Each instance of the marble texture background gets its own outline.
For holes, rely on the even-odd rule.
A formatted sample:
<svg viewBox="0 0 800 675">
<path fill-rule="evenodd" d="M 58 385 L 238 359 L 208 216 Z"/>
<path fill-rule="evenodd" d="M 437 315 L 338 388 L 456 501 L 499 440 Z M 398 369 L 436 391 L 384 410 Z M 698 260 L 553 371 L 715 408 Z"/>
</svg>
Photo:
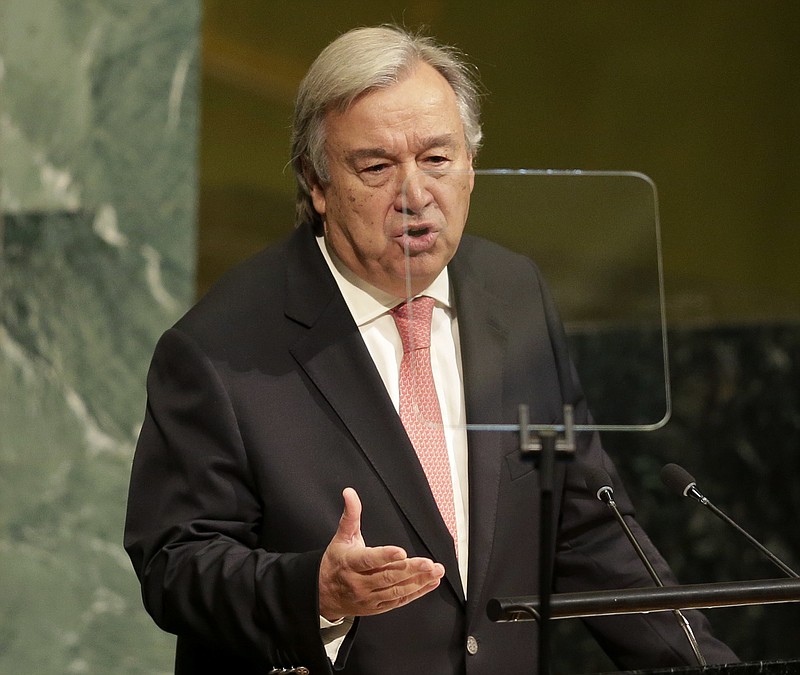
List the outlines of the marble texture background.
<svg viewBox="0 0 800 675">
<path fill-rule="evenodd" d="M 172 639 L 159 633 L 142 610 L 137 583 L 121 542 L 130 461 L 144 406 L 143 382 L 155 339 L 191 301 L 194 286 L 198 53 L 200 5 L 198 0 L 161 0 L 64 2 L 60 0 L 4 0 L 0 7 L 0 398 L 0 673 L 154 673 L 171 671 Z"/>
</svg>

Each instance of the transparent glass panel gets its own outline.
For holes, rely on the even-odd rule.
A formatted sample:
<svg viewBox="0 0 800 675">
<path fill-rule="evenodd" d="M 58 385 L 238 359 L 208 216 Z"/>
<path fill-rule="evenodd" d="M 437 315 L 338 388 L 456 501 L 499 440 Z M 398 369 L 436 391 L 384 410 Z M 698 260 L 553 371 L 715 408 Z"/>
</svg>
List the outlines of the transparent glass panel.
<svg viewBox="0 0 800 675">
<path fill-rule="evenodd" d="M 549 345 L 532 355 L 534 348 L 518 351 L 531 335 L 549 337 L 545 312 L 532 265 L 486 247 L 486 239 L 535 263 L 566 331 L 569 351 L 594 418 L 576 419 L 576 429 L 648 430 L 662 426 L 670 415 L 668 368 L 660 235 L 655 184 L 643 173 L 580 170 L 477 170 L 473 172 L 416 173 L 403 183 L 404 229 L 403 240 L 406 252 L 406 285 L 409 302 L 426 282 L 434 252 L 459 242 L 459 233 L 469 204 L 465 234 L 448 269 L 455 310 L 458 318 L 469 429 L 514 430 L 513 411 L 521 404 L 529 405 L 531 429 L 563 429 L 559 419 L 538 400 L 537 391 L 552 381 L 513 388 L 531 400 L 507 401 L 508 388 L 501 383 L 511 378 L 541 377 L 544 381 L 553 374 Z M 492 400 L 487 392 L 493 379 L 499 384 Z M 471 405 L 473 399 L 501 402 L 484 406 Z"/>
</svg>

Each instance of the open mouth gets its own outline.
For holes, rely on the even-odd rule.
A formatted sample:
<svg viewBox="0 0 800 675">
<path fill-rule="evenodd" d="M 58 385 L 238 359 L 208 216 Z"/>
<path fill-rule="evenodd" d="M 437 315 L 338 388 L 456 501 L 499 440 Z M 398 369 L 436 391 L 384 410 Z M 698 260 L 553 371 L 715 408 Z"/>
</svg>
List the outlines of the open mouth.
<svg viewBox="0 0 800 675">
<path fill-rule="evenodd" d="M 432 230 L 428 227 L 409 227 L 405 232 L 408 236 L 416 238 L 421 237 L 427 234 Z"/>
<path fill-rule="evenodd" d="M 407 253 L 412 254 L 424 253 L 432 249 L 435 244 L 439 234 L 439 229 L 431 225 L 409 225 L 397 236 L 397 240 L 402 244 Z"/>
<path fill-rule="evenodd" d="M 401 238 L 407 237 L 418 238 L 436 232 L 440 229 L 436 226 L 436 223 L 410 219 L 404 221 L 401 227 L 399 225 L 395 231 L 395 236 Z"/>
</svg>

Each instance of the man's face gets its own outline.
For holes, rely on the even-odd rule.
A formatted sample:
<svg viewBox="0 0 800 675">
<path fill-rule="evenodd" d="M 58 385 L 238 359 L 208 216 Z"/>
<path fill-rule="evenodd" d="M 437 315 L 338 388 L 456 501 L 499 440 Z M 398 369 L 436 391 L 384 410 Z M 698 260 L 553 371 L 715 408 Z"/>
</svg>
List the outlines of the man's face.
<svg viewBox="0 0 800 675">
<path fill-rule="evenodd" d="M 378 288 L 398 297 L 406 297 L 406 275 L 410 276 L 412 296 L 426 288 L 449 262 L 458 247 L 466 221 L 474 178 L 471 155 L 467 152 L 463 127 L 452 88 L 438 72 L 427 64 L 419 64 L 409 75 L 394 85 L 365 94 L 343 113 L 332 111 L 325 118 L 327 136 L 326 145 L 330 182 L 312 186 L 313 205 L 324 221 L 326 239 L 339 258 L 357 275 Z"/>
</svg>

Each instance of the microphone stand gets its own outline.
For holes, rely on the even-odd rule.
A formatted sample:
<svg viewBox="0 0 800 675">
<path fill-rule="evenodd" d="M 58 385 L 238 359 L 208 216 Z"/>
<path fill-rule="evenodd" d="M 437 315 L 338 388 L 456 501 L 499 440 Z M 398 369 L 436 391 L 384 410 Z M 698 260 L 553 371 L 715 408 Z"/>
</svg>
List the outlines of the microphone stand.
<svg viewBox="0 0 800 675">
<path fill-rule="evenodd" d="M 538 670 L 539 675 L 550 675 L 550 658 L 551 626 L 550 607 L 552 572 L 554 563 L 553 538 L 553 515 L 554 467 L 556 458 L 569 459 L 573 457 L 576 449 L 573 424 L 573 410 L 571 405 L 564 405 L 564 436 L 560 439 L 557 430 L 540 430 L 536 436 L 531 435 L 528 405 L 521 404 L 518 410 L 519 418 L 520 450 L 523 457 L 531 457 L 538 460 L 540 487 L 539 603 L 538 612 L 539 633 Z"/>
<path fill-rule="evenodd" d="M 598 495 L 609 507 L 622 528 L 641 561 L 646 568 L 654 583 L 660 588 L 664 588 L 664 583 L 641 547 L 637 539 L 624 519 L 616 505 L 611 488 L 607 486 L 598 491 Z M 691 647 L 699 666 L 706 666 L 707 664 L 689 622 L 679 609 L 673 609 L 672 611 L 683 631 Z"/>
<path fill-rule="evenodd" d="M 708 509 L 721 520 L 731 526 L 742 535 L 758 550 L 763 554 L 790 578 L 799 579 L 800 575 L 787 565 L 715 505 L 697 489 L 696 484 L 692 483 L 685 489 L 684 494 L 693 498 Z"/>
</svg>

